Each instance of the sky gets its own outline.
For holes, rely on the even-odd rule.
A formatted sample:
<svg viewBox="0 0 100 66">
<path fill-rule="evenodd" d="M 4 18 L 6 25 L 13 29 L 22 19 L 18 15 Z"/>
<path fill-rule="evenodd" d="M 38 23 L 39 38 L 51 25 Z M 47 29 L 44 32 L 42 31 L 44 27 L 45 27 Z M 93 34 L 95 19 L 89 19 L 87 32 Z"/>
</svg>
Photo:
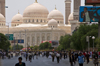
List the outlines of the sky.
<svg viewBox="0 0 100 66">
<path fill-rule="evenodd" d="M 6 6 L 8 6 L 8 8 L 6 8 L 6 22 L 11 22 L 13 16 L 17 14 L 18 13 L 18 9 L 20 13 L 21 14 L 23 15 L 23 13 L 26 7 L 34 3 L 36 1 L 34 0 L 6 0 Z M 65 18 L 65 2 L 64 1 L 66 0 L 37 0 L 38 2 L 39 3 L 47 8 L 50 13 L 53 9 L 54 10 L 56 4 L 56 7 L 63 15 Z M 73 12 L 73 0 L 72 0 L 71 7 L 71 12 Z M 81 4 L 83 7 L 84 3 L 84 0 L 81 0 Z"/>
</svg>

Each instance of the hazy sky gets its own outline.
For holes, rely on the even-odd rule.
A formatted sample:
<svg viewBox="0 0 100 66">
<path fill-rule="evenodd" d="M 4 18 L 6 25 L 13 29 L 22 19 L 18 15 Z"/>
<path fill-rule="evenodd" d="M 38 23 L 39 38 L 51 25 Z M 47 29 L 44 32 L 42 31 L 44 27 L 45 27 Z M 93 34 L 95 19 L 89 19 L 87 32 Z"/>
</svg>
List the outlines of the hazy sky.
<svg viewBox="0 0 100 66">
<path fill-rule="evenodd" d="M 8 6 L 8 8 L 6 8 L 6 22 L 11 22 L 13 16 L 17 14 L 18 13 L 18 9 L 21 15 L 22 14 L 23 16 L 24 9 L 28 6 L 34 3 L 36 1 L 34 0 L 6 0 L 6 6 Z M 57 9 L 62 12 L 62 13 L 64 16 L 65 18 L 65 2 L 64 1 L 66 0 L 37 0 L 38 2 L 39 3 L 46 7 L 50 13 L 55 7 L 56 4 Z M 73 0 L 72 1 L 71 8 L 71 12 L 73 12 Z M 84 5 L 84 0 L 81 0 L 81 4 Z"/>
</svg>

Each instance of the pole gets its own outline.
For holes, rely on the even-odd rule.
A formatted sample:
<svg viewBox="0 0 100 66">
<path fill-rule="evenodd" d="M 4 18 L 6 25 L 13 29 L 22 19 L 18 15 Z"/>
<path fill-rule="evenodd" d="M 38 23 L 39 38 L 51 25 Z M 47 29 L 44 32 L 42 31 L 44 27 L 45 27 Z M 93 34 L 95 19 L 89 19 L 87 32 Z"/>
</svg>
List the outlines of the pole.
<svg viewBox="0 0 100 66">
<path fill-rule="evenodd" d="M 26 29 L 25 31 L 25 47 L 26 49 Z M 27 50 L 25 50 L 25 51 L 26 51 Z"/>
<path fill-rule="evenodd" d="M 52 41 L 53 39 L 53 25 L 51 29 L 52 29 Z M 53 48 L 53 45 L 52 46 Z"/>
<path fill-rule="evenodd" d="M 1 61 L 1 56 L 0 59 L 0 66 L 2 66 Z"/>
<path fill-rule="evenodd" d="M 8 35 L 9 33 L 9 22 L 8 24 Z"/>
<path fill-rule="evenodd" d="M 93 53 L 94 51 L 94 38 L 93 40 Z"/>
<path fill-rule="evenodd" d="M 89 50 L 89 37 L 91 36 L 88 36 L 87 35 L 86 40 L 88 43 L 88 52 Z"/>
<path fill-rule="evenodd" d="M 15 50 L 15 36 L 14 38 L 14 52 Z"/>
<path fill-rule="evenodd" d="M 88 52 L 89 50 L 89 40 L 88 42 Z"/>
<path fill-rule="evenodd" d="M 17 50 L 19 50 L 18 47 L 18 39 L 17 42 Z"/>
<path fill-rule="evenodd" d="M 9 39 L 9 35 L 10 37 L 9 32 L 9 22 L 8 25 L 8 41 Z"/>
<path fill-rule="evenodd" d="M 98 37 L 100 37 L 100 20 L 98 23 Z"/>
</svg>

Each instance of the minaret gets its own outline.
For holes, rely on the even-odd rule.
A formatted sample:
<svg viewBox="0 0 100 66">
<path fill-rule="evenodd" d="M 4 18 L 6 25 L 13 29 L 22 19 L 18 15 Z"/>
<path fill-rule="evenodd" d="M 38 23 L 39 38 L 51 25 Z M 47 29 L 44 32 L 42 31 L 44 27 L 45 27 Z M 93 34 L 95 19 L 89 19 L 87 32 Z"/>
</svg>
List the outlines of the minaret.
<svg viewBox="0 0 100 66">
<path fill-rule="evenodd" d="M 65 24 L 68 24 L 68 18 L 71 12 L 71 0 L 65 0 Z"/>
<path fill-rule="evenodd" d="M 0 0 L 0 12 L 3 16 L 4 15 L 5 18 L 5 0 Z"/>
<path fill-rule="evenodd" d="M 19 11 L 18 9 L 18 14 L 20 14 Z"/>
<path fill-rule="evenodd" d="M 37 0 L 35 0 L 35 3 L 38 3 Z"/>
<path fill-rule="evenodd" d="M 74 20 L 79 20 L 79 8 L 81 5 L 81 0 L 73 0 L 74 2 L 74 7 L 73 5 L 74 8 L 74 12 L 73 10 L 74 14 Z"/>
</svg>

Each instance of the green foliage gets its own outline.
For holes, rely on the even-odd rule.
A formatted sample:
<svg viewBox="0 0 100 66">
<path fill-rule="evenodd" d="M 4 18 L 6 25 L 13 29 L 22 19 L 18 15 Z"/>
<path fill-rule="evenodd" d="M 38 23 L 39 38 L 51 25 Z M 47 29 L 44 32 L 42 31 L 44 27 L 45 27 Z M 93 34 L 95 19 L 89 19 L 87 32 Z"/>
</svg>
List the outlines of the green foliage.
<svg viewBox="0 0 100 66">
<path fill-rule="evenodd" d="M 17 44 L 11 48 L 14 50 L 20 50 L 24 47 L 21 45 L 17 45 Z"/>
<path fill-rule="evenodd" d="M 95 42 L 97 43 L 96 48 L 98 48 L 98 51 L 100 51 L 100 38 L 97 38 Z"/>
<path fill-rule="evenodd" d="M 52 49 L 52 47 L 50 43 L 48 42 L 44 42 L 46 43 L 41 43 L 39 47 L 40 50 L 51 49 Z"/>
<path fill-rule="evenodd" d="M 35 45 L 33 48 L 33 50 L 38 50 L 39 48 L 39 46 Z"/>
<path fill-rule="evenodd" d="M 91 36 L 89 39 L 91 49 L 93 46 L 93 41 L 92 36 L 95 36 L 96 39 L 98 35 L 98 25 L 93 24 L 91 25 L 87 25 L 83 24 L 85 25 L 80 25 L 80 27 L 74 32 L 73 32 L 72 36 L 68 35 L 62 36 L 60 38 L 59 44 L 60 43 L 59 47 L 57 48 L 58 50 L 65 49 L 63 50 L 70 48 L 71 49 L 82 50 L 86 50 L 88 47 L 88 42 L 86 42 L 86 36 Z M 98 46 L 97 45 L 96 41 L 94 44 L 94 47 Z M 94 41 L 95 41 L 95 40 L 94 39 Z M 99 41 L 99 40 L 98 39 L 98 41 Z M 99 43 L 98 42 L 98 44 L 99 44 Z"/>
<path fill-rule="evenodd" d="M 6 36 L 4 34 L 0 33 L 0 49 L 7 50 L 9 49 L 10 43 Z"/>
<path fill-rule="evenodd" d="M 83 50 L 87 49 L 88 45 L 88 43 L 86 41 L 86 36 L 91 36 L 89 40 L 91 41 L 89 41 L 90 43 L 90 47 L 93 47 L 93 43 L 92 36 L 95 36 L 97 39 L 98 33 L 98 25 L 92 24 L 94 25 L 80 25 L 79 29 L 75 32 L 73 34 L 71 39 L 73 43 L 75 49 L 78 50 Z M 94 45 L 96 46 L 96 42 Z"/>
<path fill-rule="evenodd" d="M 32 51 L 34 47 L 32 46 L 30 46 L 30 48 Z"/>
<path fill-rule="evenodd" d="M 61 44 L 59 46 L 58 49 L 64 49 L 64 50 L 68 48 L 70 48 L 71 38 L 71 36 L 69 35 L 64 35 L 66 36 L 61 36 L 60 39 L 59 43 Z"/>
<path fill-rule="evenodd" d="M 12 50 L 12 46 L 9 46 L 9 50 Z"/>
<path fill-rule="evenodd" d="M 58 52 L 59 51 L 63 49 L 62 45 L 59 45 L 57 48 Z"/>
</svg>

